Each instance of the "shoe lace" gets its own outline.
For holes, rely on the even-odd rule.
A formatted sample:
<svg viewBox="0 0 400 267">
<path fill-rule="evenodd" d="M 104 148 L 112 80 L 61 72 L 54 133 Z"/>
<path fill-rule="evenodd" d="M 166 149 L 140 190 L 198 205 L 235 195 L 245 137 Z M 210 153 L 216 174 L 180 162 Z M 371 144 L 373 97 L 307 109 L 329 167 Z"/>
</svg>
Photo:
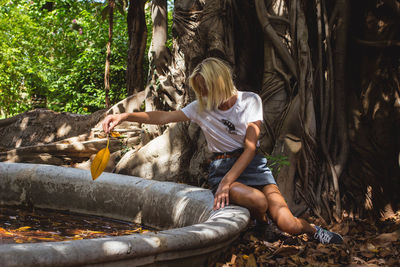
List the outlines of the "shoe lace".
<svg viewBox="0 0 400 267">
<path fill-rule="evenodd" d="M 314 235 L 314 237 L 318 240 L 323 244 L 325 244 L 329 243 L 332 238 L 332 237 L 331 233 L 326 230 L 322 229 L 318 229 L 318 230 Z"/>
</svg>

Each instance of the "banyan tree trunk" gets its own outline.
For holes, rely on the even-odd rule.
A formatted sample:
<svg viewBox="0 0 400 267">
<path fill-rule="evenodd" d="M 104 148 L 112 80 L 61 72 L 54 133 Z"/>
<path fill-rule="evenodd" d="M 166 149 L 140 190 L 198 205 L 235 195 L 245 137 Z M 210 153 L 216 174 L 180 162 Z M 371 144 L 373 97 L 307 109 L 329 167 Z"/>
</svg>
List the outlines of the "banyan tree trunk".
<svg viewBox="0 0 400 267">
<path fill-rule="evenodd" d="M 400 85 L 399 81 L 400 73 L 399 61 L 400 55 L 400 27 L 398 22 L 400 17 L 399 1 L 384 1 L 380 4 L 376 1 L 352 1 L 349 28 L 351 38 L 349 42 L 348 64 L 346 69 L 348 73 L 349 88 L 346 95 L 350 102 L 348 115 L 349 121 L 350 155 L 342 182 L 343 204 L 346 210 L 350 215 L 364 217 L 369 216 L 378 217 L 382 215 L 389 215 L 400 208 Z"/>
<path fill-rule="evenodd" d="M 147 30 L 145 18 L 144 6 L 146 2 L 145 0 L 130 0 L 129 4 L 127 20 L 128 29 L 129 43 L 127 65 L 127 88 L 128 96 L 141 91 L 144 89 L 144 77 L 145 77 L 143 65 L 144 61 L 144 52 L 146 48 L 147 34 Z"/>
<path fill-rule="evenodd" d="M 111 104 L 109 95 L 110 89 L 110 76 L 111 56 L 111 49 L 113 33 L 114 13 L 115 4 L 115 0 L 109 0 L 109 13 L 108 15 L 109 23 L 108 38 L 106 54 L 105 71 L 104 77 L 105 93 L 105 103 L 107 108 L 110 108 Z"/>
</svg>

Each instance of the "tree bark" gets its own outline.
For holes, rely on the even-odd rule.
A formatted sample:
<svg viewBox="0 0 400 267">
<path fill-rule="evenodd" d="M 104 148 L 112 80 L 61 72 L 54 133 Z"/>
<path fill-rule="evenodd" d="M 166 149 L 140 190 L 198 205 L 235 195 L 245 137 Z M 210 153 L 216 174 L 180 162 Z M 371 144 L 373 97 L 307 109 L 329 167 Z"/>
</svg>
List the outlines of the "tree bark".
<svg viewBox="0 0 400 267">
<path fill-rule="evenodd" d="M 159 74 L 164 75 L 168 72 L 168 66 L 170 65 L 171 55 L 169 50 L 166 46 L 167 36 L 167 23 L 168 19 L 167 6 L 167 0 L 153 0 L 151 4 L 151 15 L 153 24 L 152 39 L 151 46 L 149 50 L 149 56 L 151 64 L 157 71 Z"/>
<path fill-rule="evenodd" d="M 109 5 L 108 3 L 109 9 L 109 15 L 108 20 L 109 18 L 109 23 L 108 38 L 106 55 L 105 72 L 104 80 L 105 86 L 105 104 L 108 109 L 111 105 L 109 94 L 110 88 L 110 68 L 111 62 L 110 64 L 111 50 L 111 46 L 112 42 L 114 13 L 115 4 L 115 0 L 109 0 Z"/>
<path fill-rule="evenodd" d="M 127 90 L 128 96 L 138 92 L 144 90 L 144 77 L 145 77 L 143 65 L 146 46 L 147 36 L 147 30 L 144 10 L 145 0 L 130 0 L 129 3 L 127 21 L 128 26 L 129 44 L 127 66 Z"/>
</svg>

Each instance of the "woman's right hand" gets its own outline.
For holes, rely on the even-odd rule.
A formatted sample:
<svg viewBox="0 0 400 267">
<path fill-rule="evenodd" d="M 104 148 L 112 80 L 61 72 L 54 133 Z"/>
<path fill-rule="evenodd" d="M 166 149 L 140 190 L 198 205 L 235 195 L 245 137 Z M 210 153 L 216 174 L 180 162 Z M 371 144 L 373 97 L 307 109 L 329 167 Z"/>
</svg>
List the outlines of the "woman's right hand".
<svg viewBox="0 0 400 267">
<path fill-rule="evenodd" d="M 226 206 L 229 205 L 229 196 L 230 184 L 225 181 L 225 179 L 222 179 L 218 187 L 214 196 L 214 201 L 213 210 L 217 210 Z"/>
<path fill-rule="evenodd" d="M 123 121 L 123 114 L 113 114 L 115 115 L 110 115 L 106 116 L 104 120 L 103 121 L 102 126 L 105 133 L 109 133 L 113 128 Z"/>
</svg>

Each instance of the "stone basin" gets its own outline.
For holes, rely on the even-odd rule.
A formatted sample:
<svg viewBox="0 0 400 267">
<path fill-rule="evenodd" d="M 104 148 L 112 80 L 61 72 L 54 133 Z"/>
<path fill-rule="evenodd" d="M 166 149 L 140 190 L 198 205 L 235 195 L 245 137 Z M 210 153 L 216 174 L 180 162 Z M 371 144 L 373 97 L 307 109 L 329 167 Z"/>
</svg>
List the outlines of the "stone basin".
<svg viewBox="0 0 400 267">
<path fill-rule="evenodd" d="M 112 266 L 208 266 L 234 241 L 249 223 L 249 213 L 247 209 L 232 205 L 217 211 L 212 210 L 213 195 L 209 190 L 177 183 L 141 179 L 137 177 L 108 173 L 104 173 L 93 182 L 89 171 L 48 165 L 13 163 L 0 163 L 0 205 L 24 205 L 42 208 L 47 208 L 100 216 L 143 224 L 161 231 L 122 236 L 59 242 L 13 244 L 0 245 L 0 266 L 87 266 L 91 265 Z"/>
</svg>

